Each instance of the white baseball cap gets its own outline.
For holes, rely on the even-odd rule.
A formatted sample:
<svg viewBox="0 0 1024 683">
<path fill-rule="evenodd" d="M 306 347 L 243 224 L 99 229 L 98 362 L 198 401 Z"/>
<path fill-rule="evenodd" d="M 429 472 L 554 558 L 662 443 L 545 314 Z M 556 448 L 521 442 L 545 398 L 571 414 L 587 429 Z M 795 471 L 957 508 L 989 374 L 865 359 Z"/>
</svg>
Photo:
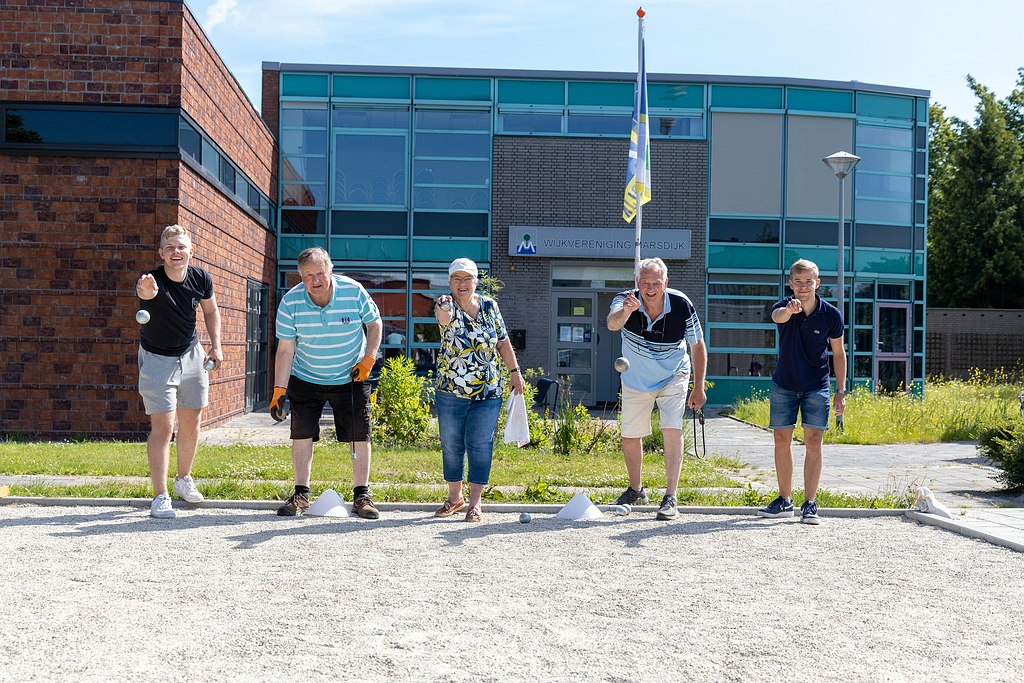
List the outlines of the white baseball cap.
<svg viewBox="0 0 1024 683">
<path fill-rule="evenodd" d="M 478 268 L 475 262 L 467 258 L 458 258 L 451 263 L 448 272 L 450 276 L 460 271 L 468 273 L 475 278 L 478 276 Z"/>
</svg>

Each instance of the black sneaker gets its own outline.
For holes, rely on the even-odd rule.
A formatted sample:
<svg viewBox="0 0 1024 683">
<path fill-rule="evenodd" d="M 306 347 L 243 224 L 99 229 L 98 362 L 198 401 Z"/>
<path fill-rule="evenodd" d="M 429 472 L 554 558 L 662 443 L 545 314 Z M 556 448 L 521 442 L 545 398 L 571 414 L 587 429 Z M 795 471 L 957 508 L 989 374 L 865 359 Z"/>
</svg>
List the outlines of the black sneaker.
<svg viewBox="0 0 1024 683">
<path fill-rule="evenodd" d="M 771 518 L 792 517 L 794 514 L 794 506 L 792 502 L 787 500 L 780 495 L 770 504 L 766 507 L 758 510 L 757 514 L 762 517 Z"/>
<path fill-rule="evenodd" d="M 296 493 L 289 498 L 284 505 L 277 509 L 278 516 L 295 516 L 305 511 L 311 506 L 307 494 Z"/>
<path fill-rule="evenodd" d="M 805 524 L 817 525 L 820 524 L 820 519 L 818 513 L 817 506 L 814 501 L 805 501 L 801 508 L 801 522 Z"/>
<path fill-rule="evenodd" d="M 648 497 L 644 488 L 643 488 L 638 492 L 631 488 L 627 488 L 618 498 L 614 504 L 617 505 L 634 505 L 639 504 L 646 505 L 649 501 Z"/>
<path fill-rule="evenodd" d="M 675 495 L 666 494 L 662 499 L 659 509 L 656 516 L 656 520 L 670 520 L 676 518 L 678 513 L 677 508 L 677 501 Z"/>
</svg>

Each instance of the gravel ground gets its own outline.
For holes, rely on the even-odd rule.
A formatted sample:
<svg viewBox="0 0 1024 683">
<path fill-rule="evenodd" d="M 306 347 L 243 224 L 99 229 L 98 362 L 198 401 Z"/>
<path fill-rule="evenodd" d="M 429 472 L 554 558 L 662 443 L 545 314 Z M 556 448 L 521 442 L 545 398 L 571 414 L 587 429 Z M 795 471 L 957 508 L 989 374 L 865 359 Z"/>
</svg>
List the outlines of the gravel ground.
<svg viewBox="0 0 1024 683">
<path fill-rule="evenodd" d="M 673 523 L 655 522 L 651 513 L 571 523 L 536 513 L 531 524 L 519 524 L 518 514 L 485 512 L 484 524 L 432 519 L 428 513 L 388 511 L 377 521 L 330 518 L 279 518 L 264 510 L 180 510 L 176 520 L 151 520 L 148 511 L 123 507 L 59 507 L 4 505 L 0 507 L 0 679 L 7 681 L 207 680 L 494 681 L 789 681 L 1019 681 L 1024 662 L 1019 636 L 1024 617 L 1024 555 L 898 517 L 824 519 L 821 527 L 741 516 L 685 514 Z"/>
</svg>

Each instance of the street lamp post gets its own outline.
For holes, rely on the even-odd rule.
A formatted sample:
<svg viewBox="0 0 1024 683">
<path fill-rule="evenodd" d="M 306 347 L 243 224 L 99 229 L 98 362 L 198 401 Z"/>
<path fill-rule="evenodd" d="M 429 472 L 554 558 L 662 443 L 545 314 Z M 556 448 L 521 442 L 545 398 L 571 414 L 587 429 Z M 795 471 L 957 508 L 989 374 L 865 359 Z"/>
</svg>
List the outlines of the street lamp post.
<svg viewBox="0 0 1024 683">
<path fill-rule="evenodd" d="M 840 193 L 838 227 L 838 247 L 837 306 L 843 316 L 845 322 L 852 331 L 853 327 L 844 304 L 844 256 L 845 246 L 844 242 L 845 230 L 845 178 L 849 175 L 861 158 L 845 151 L 841 151 L 824 158 L 823 162 L 827 164 L 840 180 Z M 845 387 L 837 387 L 837 389 L 845 390 Z"/>
</svg>

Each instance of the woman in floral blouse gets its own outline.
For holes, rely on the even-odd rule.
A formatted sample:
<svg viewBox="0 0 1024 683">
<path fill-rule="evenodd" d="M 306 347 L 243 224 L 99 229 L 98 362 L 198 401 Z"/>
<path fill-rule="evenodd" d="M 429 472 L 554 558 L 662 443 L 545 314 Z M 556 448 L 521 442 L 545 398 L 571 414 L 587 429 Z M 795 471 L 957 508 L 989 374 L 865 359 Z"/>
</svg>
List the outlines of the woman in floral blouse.
<svg viewBox="0 0 1024 683">
<path fill-rule="evenodd" d="M 453 294 L 439 297 L 434 310 L 441 330 L 441 346 L 437 366 L 437 389 L 435 397 L 442 450 L 444 478 L 449 487 L 448 500 L 434 514 L 438 517 L 449 517 L 467 506 L 462 494 L 464 465 L 468 459 L 468 480 L 470 484 L 470 498 L 465 520 L 473 522 L 481 521 L 480 497 L 489 479 L 495 430 L 502 403 L 502 381 L 497 361 L 499 356 L 509 369 L 512 391 L 523 394 L 524 384 L 514 351 L 497 304 L 493 299 L 476 293 L 478 268 L 472 260 L 460 257 L 449 266 L 449 283 Z"/>
</svg>

